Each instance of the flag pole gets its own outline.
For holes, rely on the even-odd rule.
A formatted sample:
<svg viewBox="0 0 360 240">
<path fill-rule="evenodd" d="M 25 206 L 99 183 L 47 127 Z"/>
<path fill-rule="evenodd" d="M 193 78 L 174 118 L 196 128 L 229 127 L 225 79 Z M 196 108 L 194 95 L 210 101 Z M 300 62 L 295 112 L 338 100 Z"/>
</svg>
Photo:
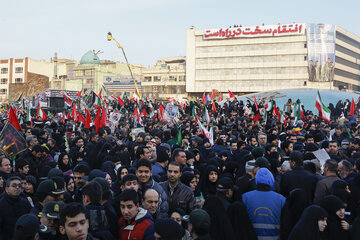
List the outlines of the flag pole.
<svg viewBox="0 0 360 240">
<path fill-rule="evenodd" d="M 139 96 L 141 100 L 141 97 L 137 84 L 135 80 L 131 69 L 126 55 L 124 49 L 116 39 L 112 36 L 111 32 L 109 32 L 107 36 L 108 41 L 114 40 L 113 41 L 116 43 L 117 47 L 121 49 L 127 64 L 129 70 L 133 81 L 134 81 L 134 83 L 136 90 L 139 95 Z"/>
</svg>

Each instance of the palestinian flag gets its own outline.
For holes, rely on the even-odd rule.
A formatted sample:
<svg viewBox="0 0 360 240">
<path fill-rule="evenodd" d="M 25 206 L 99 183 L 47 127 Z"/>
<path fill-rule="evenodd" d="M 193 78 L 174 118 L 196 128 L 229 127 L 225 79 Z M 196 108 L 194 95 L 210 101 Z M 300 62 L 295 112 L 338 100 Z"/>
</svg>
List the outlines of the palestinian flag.
<svg viewBox="0 0 360 240">
<path fill-rule="evenodd" d="M 30 108 L 28 108 L 27 111 L 26 121 L 31 123 L 31 127 L 32 125 L 32 121 Z"/>
<path fill-rule="evenodd" d="M 64 91 L 63 95 L 65 103 L 66 103 L 68 107 L 72 105 L 73 101 L 71 97 L 70 99 L 70 97 L 66 91 Z"/>
<path fill-rule="evenodd" d="M 331 113 L 330 109 L 327 108 L 323 103 L 321 99 L 321 97 L 319 91 L 317 93 L 316 101 L 316 105 L 315 105 L 319 112 L 319 118 L 322 119 L 327 122 L 330 123 L 330 117 Z"/>
<path fill-rule="evenodd" d="M 93 91 L 92 90 L 88 96 L 85 101 L 89 108 L 90 108 L 94 105 L 100 106 L 101 104 L 101 98 Z"/>
</svg>

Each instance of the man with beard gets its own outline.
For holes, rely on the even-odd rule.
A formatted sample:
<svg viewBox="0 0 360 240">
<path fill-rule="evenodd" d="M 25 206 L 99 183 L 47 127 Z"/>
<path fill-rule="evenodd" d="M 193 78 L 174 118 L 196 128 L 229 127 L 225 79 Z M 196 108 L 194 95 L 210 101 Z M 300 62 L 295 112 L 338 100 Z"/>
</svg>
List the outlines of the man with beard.
<svg viewBox="0 0 360 240">
<path fill-rule="evenodd" d="M 196 201 L 193 192 L 189 187 L 184 184 L 180 182 L 181 172 L 181 165 L 177 162 L 171 162 L 168 167 L 167 174 L 168 180 L 160 184 L 165 191 L 167 195 L 167 199 L 169 207 L 169 209 L 175 209 L 176 207 L 180 207 L 185 210 L 186 214 L 190 214 L 190 212 L 194 209 L 196 205 Z"/>
</svg>

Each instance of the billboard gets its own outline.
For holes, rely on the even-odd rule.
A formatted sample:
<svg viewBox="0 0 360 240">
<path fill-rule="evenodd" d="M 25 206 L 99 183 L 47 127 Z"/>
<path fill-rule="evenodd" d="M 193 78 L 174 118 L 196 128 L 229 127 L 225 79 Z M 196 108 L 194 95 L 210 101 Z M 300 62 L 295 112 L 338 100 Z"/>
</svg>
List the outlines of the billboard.
<svg viewBox="0 0 360 240">
<path fill-rule="evenodd" d="M 134 80 L 133 82 L 131 75 L 119 75 L 115 76 L 104 76 L 104 77 L 103 81 L 104 85 L 130 85 L 134 84 Z M 136 82 L 139 83 L 140 81 L 140 75 L 133 75 Z"/>
<path fill-rule="evenodd" d="M 208 29 L 204 31 L 203 38 L 205 40 L 225 39 L 238 38 L 243 38 L 266 37 L 274 37 L 294 35 L 304 35 L 305 33 L 306 24 L 285 24 L 281 25 L 268 25 L 248 27 L 234 27 L 215 29 Z"/>
<path fill-rule="evenodd" d="M 334 75 L 335 53 L 335 25 L 327 24 L 307 24 L 307 38 L 308 60 L 308 65 L 309 81 L 324 82 L 333 81 Z"/>
</svg>

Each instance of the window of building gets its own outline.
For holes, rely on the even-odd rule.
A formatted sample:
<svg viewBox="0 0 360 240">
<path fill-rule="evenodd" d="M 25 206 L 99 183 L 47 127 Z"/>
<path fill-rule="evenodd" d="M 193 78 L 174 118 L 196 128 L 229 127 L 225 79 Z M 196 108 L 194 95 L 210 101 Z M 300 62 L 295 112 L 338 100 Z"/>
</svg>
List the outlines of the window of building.
<svg viewBox="0 0 360 240">
<path fill-rule="evenodd" d="M 75 71 L 75 76 L 83 76 L 84 75 L 82 70 L 78 71 Z"/>
<path fill-rule="evenodd" d="M 6 94 L 7 93 L 7 89 L 0 89 L 0 94 Z"/>
<path fill-rule="evenodd" d="M 161 77 L 159 76 L 154 76 L 154 81 L 160 81 L 161 79 Z"/>
<path fill-rule="evenodd" d="M 92 70 L 85 70 L 84 73 L 86 76 L 91 76 L 92 74 Z"/>
<path fill-rule="evenodd" d="M 3 84 L 7 84 L 8 81 L 7 78 L 1 78 L 1 79 L 0 83 Z"/>
<path fill-rule="evenodd" d="M 7 74 L 8 72 L 8 68 L 1 68 L 1 74 Z"/>
<path fill-rule="evenodd" d="M 21 78 L 15 78 L 15 83 L 22 83 L 23 81 L 23 79 Z"/>
<path fill-rule="evenodd" d="M 15 73 L 23 73 L 23 67 L 16 67 L 15 69 Z"/>
<path fill-rule="evenodd" d="M 91 79 L 86 79 L 86 84 L 92 84 L 93 82 L 93 80 Z"/>
<path fill-rule="evenodd" d="M 153 78 L 151 76 L 147 76 L 145 77 L 144 78 L 145 82 L 151 82 L 151 78 Z"/>
<path fill-rule="evenodd" d="M 176 76 L 169 76 L 169 80 L 172 81 L 176 81 Z"/>
</svg>

